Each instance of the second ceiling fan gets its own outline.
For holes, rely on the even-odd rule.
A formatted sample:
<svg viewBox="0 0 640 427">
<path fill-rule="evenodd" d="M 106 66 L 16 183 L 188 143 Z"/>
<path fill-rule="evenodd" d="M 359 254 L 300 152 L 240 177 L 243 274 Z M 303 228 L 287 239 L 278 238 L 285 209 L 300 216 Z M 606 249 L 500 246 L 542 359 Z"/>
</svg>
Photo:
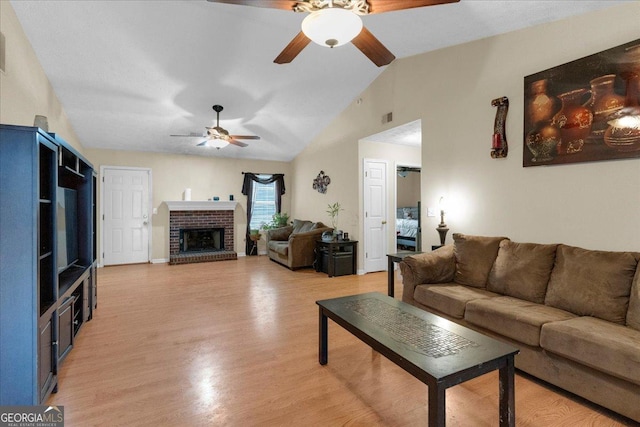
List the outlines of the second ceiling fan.
<svg viewBox="0 0 640 427">
<path fill-rule="evenodd" d="M 296 12 L 306 12 L 311 13 L 302 21 L 302 29 L 276 58 L 274 62 L 280 64 L 289 63 L 312 41 L 320 45 L 331 48 L 351 42 L 365 55 L 379 67 L 390 63 L 396 58 L 376 37 L 363 26 L 360 16 L 378 13 L 442 4 L 459 2 L 459 0 L 206 0 L 210 2 L 289 10 Z"/>
<path fill-rule="evenodd" d="M 259 140 L 261 137 L 254 135 L 230 135 L 228 131 L 220 126 L 219 119 L 219 114 L 224 108 L 220 105 L 215 105 L 211 108 L 216 112 L 216 126 L 212 127 L 206 127 L 206 133 L 195 132 L 191 132 L 188 134 L 172 134 L 171 137 L 188 137 L 207 138 L 203 141 L 196 145 L 198 146 L 207 147 L 214 147 L 218 149 L 223 148 L 229 144 L 241 147 L 247 147 L 247 144 L 237 140 L 239 139 L 250 140 Z"/>
</svg>

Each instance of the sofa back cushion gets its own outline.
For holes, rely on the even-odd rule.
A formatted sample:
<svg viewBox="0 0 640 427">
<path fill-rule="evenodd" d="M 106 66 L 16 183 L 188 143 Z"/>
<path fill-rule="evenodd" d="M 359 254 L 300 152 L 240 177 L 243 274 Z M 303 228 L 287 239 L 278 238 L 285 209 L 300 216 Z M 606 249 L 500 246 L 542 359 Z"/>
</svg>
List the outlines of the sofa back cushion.
<svg viewBox="0 0 640 427">
<path fill-rule="evenodd" d="M 640 263 L 636 269 L 635 277 L 632 284 L 626 321 L 627 326 L 639 331 L 640 331 Z M 636 254 L 636 259 L 639 260 L 640 258 L 640 254 Z"/>
<path fill-rule="evenodd" d="M 556 254 L 556 259 L 549 283 L 545 300 L 545 304 L 568 311 L 581 316 L 590 316 L 621 324 L 625 324 L 631 286 L 636 270 L 638 261 L 635 255 L 629 252 L 611 252 L 590 250 L 564 245 L 559 245 Z"/>
<path fill-rule="evenodd" d="M 500 242 L 498 254 L 488 277 L 487 290 L 540 304 L 544 302 L 547 286 L 554 263 L 557 245 L 553 244 L 517 243 L 506 239 Z"/>
<path fill-rule="evenodd" d="M 497 256 L 500 242 L 506 237 L 495 237 L 473 236 L 457 233 L 453 233 L 454 247 L 454 251 L 456 266 L 454 281 L 459 284 L 485 289 L 489 273 Z"/>
<path fill-rule="evenodd" d="M 294 219 L 293 223 L 293 227 L 292 234 L 294 234 L 306 232 L 310 231 L 314 229 L 316 224 L 310 221 L 304 220 Z"/>
<path fill-rule="evenodd" d="M 284 226 L 286 227 L 282 227 L 274 229 L 268 230 L 269 239 L 271 240 L 278 241 L 284 241 L 288 240 L 289 237 L 293 230 L 293 226 Z"/>
</svg>

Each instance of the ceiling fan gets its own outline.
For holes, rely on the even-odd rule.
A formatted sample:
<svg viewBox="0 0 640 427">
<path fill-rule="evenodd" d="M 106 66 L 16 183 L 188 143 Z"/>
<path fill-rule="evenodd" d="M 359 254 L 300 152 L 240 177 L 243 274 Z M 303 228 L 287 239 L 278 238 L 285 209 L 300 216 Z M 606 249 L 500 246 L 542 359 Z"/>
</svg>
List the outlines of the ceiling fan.
<svg viewBox="0 0 640 427">
<path fill-rule="evenodd" d="M 363 26 L 360 16 L 378 13 L 457 2 L 461 0 L 206 0 L 210 2 L 279 9 L 311 13 L 302 21 L 302 29 L 276 58 L 274 62 L 280 64 L 289 63 L 312 41 L 320 45 L 332 48 L 351 42 L 365 55 L 379 67 L 390 63 L 396 58 L 376 37 Z"/>
<path fill-rule="evenodd" d="M 245 143 L 237 140 L 239 139 L 250 140 L 259 140 L 260 136 L 250 135 L 230 135 L 228 131 L 219 125 L 219 115 L 223 108 L 221 105 L 215 105 L 211 108 L 216 112 L 216 127 L 206 127 L 207 131 L 204 133 L 191 132 L 183 135 L 175 134 L 169 136 L 176 137 L 190 137 L 207 138 L 196 146 L 214 147 L 218 149 L 223 148 L 230 144 L 242 147 L 249 146 Z"/>
</svg>

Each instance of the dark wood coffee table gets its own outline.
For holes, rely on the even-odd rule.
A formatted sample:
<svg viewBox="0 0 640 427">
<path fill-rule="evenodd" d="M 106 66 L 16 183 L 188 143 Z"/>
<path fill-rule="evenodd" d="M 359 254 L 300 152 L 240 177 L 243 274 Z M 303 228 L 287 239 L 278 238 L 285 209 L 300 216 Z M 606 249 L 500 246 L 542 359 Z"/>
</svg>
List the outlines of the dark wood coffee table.
<svg viewBox="0 0 640 427">
<path fill-rule="evenodd" d="M 514 356 L 519 352 L 517 348 L 395 299 L 379 293 L 368 293 L 353 296 L 317 301 L 319 308 L 319 363 L 324 366 L 328 360 L 328 317 L 429 387 L 428 408 L 429 426 L 445 426 L 445 392 L 447 388 L 495 370 L 499 369 L 499 410 L 500 426 L 515 426 Z"/>
</svg>

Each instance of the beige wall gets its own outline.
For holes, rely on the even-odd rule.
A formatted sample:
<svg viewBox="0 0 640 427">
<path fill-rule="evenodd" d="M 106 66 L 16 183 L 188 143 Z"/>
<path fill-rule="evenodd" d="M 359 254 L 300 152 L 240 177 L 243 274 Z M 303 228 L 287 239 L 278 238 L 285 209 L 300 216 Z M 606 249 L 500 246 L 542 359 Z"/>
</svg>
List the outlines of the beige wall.
<svg viewBox="0 0 640 427">
<path fill-rule="evenodd" d="M 487 235 L 506 235 L 517 241 L 560 242 L 589 248 L 611 250 L 640 250 L 640 160 L 635 159 L 545 167 L 523 168 L 523 77 L 528 75 L 638 38 L 638 21 L 640 2 L 631 2 L 610 9 L 396 61 L 360 96 L 362 103 L 353 102 L 294 161 L 293 169 L 296 178 L 291 210 L 309 215 L 322 211 L 325 201 L 333 198 L 343 200 L 350 228 L 359 228 L 361 206 L 356 202 L 361 195 L 360 162 L 355 141 L 390 128 L 393 124 L 381 125 L 380 116 L 393 110 L 395 123 L 404 123 L 422 118 L 422 187 L 423 247 L 440 242 L 435 229 L 440 218 L 426 218 L 426 207 L 436 207 L 441 195 L 447 196 L 450 209 L 445 219 L 451 230 L 447 243 L 453 232 Z M 489 157 L 495 110 L 489 103 L 500 95 L 510 98 L 510 108 L 506 123 L 510 150 L 508 159 L 494 160 Z M 314 168 L 328 171 L 335 186 L 327 196 L 312 195 L 308 189 Z"/>
<path fill-rule="evenodd" d="M 153 206 L 160 210 L 153 218 L 153 259 L 168 258 L 167 214 L 160 202 L 180 198 L 184 188 L 191 187 L 193 200 L 219 195 L 223 200 L 232 193 L 241 204 L 235 216 L 239 218 L 246 212 L 240 192 L 241 171 L 284 172 L 288 191 L 282 208 L 294 217 L 327 221 L 326 205 L 338 201 L 343 205 L 339 226 L 357 238 L 361 235 L 362 189 L 362 158 L 387 158 L 393 171 L 394 152 L 370 153 L 357 141 L 400 124 L 422 119 L 422 158 L 411 161 L 422 165 L 423 246 L 439 243 L 435 228 L 439 218 L 426 218 L 426 207 L 436 207 L 439 196 L 446 195 L 451 206 L 446 220 L 453 232 L 508 236 L 518 241 L 563 242 L 590 248 L 618 250 L 640 250 L 640 160 L 635 159 L 549 167 L 522 168 L 523 76 L 528 75 L 638 38 L 639 2 L 632 2 L 602 11 L 396 61 L 360 96 L 362 102 L 353 102 L 291 163 L 225 160 L 162 154 L 83 150 L 8 1 L 0 1 L 0 29 L 6 37 L 6 73 L 0 73 L 0 123 L 32 125 L 35 114 L 48 116 L 49 128 L 80 150 L 98 167 L 105 165 L 145 167 L 153 169 Z M 488 156 L 495 112 L 489 101 L 503 95 L 511 99 L 506 131 L 511 149 L 508 159 L 494 160 Z M 321 169 L 333 179 L 326 195 L 318 193 L 310 187 Z M 380 117 L 393 110 L 394 122 L 381 126 Z M 242 235 L 236 235 L 236 250 L 243 252 Z M 389 194 L 391 204 L 396 195 Z"/>
<path fill-rule="evenodd" d="M 98 172 L 102 166 L 113 166 L 147 168 L 152 170 L 152 197 L 151 208 L 157 208 L 158 213 L 152 216 L 152 250 L 151 259 L 157 261 L 169 260 L 169 231 L 168 226 L 169 214 L 165 201 L 176 201 L 183 200 L 183 193 L 186 188 L 191 188 L 191 200 L 206 200 L 218 195 L 222 201 L 229 200 L 229 194 L 239 203 L 234 213 L 235 223 L 235 252 L 245 253 L 246 207 L 246 197 L 241 194 L 243 179 L 242 172 L 285 173 L 285 186 L 289 187 L 290 173 L 290 163 L 253 160 L 225 159 L 156 153 L 87 149 L 86 154 Z M 282 198 L 282 211 L 290 212 L 290 190 Z M 101 189 L 99 185 L 98 197 L 101 197 Z M 261 252 L 265 249 L 260 247 Z"/>
<path fill-rule="evenodd" d="M 421 182 L 421 174 L 416 172 L 409 172 L 406 177 L 401 177 L 396 174 L 396 190 L 397 188 L 396 203 L 397 207 L 408 207 L 417 206 L 417 201 L 419 201 L 421 196 L 420 188 Z"/>
<path fill-rule="evenodd" d="M 0 31 L 4 34 L 6 45 L 5 72 L 0 72 L 0 123 L 16 125 L 33 126 L 35 114 L 47 116 L 49 131 L 57 134 L 81 152 L 83 149 L 36 55 L 19 22 L 9 1 L 0 1 Z"/>
</svg>

